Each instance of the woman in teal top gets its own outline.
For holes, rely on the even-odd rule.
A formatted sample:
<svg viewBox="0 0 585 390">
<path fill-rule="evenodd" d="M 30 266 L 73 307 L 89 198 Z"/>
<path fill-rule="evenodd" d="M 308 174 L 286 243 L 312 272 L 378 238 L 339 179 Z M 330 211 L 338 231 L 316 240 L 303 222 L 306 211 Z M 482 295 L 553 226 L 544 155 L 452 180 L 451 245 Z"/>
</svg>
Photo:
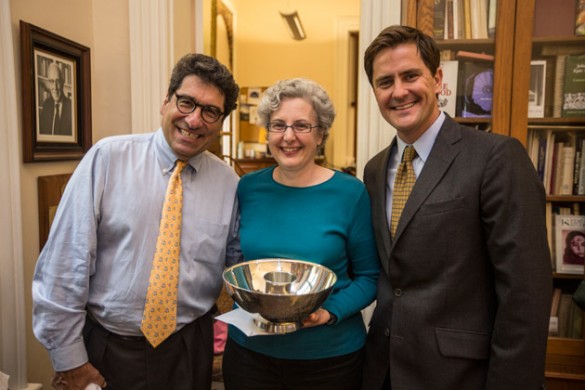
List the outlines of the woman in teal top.
<svg viewBox="0 0 585 390">
<path fill-rule="evenodd" d="M 289 334 L 248 337 L 236 328 L 230 325 L 228 342 L 223 357 L 223 373 L 226 390 L 265 389 L 359 389 L 362 365 L 362 352 L 367 334 L 360 311 L 374 300 L 379 267 L 371 221 L 371 212 L 368 194 L 362 182 L 349 175 L 320 166 L 314 162 L 318 149 L 323 147 L 335 115 L 333 107 L 325 91 L 315 82 L 304 79 L 281 80 L 266 91 L 258 107 L 258 112 L 261 122 L 268 130 L 268 146 L 278 165 L 248 174 L 241 178 L 238 189 L 238 195 L 241 212 L 240 232 L 241 246 L 245 259 L 282 258 L 304 260 L 321 264 L 333 270 L 338 278 L 332 294 L 318 310 L 305 319 L 303 328 Z"/>
</svg>

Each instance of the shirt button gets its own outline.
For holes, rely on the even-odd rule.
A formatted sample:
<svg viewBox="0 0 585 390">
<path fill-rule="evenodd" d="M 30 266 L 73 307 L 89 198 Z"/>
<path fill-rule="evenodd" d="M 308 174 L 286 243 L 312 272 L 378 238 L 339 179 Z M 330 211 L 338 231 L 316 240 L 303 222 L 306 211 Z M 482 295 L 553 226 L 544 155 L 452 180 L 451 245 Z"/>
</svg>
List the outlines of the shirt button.
<svg viewBox="0 0 585 390">
<path fill-rule="evenodd" d="M 394 291 L 394 295 L 398 297 L 402 296 L 403 292 L 402 289 L 398 288 L 397 287 Z"/>
<path fill-rule="evenodd" d="M 390 335 L 390 329 L 386 328 L 385 329 L 384 333 L 386 337 L 389 337 Z"/>
</svg>

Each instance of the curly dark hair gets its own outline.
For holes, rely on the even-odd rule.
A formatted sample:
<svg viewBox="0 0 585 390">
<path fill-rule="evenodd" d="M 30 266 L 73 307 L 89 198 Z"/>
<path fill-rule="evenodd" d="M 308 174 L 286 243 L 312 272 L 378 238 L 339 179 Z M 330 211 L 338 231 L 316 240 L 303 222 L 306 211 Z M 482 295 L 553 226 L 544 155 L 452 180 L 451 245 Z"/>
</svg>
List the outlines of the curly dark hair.
<svg viewBox="0 0 585 390">
<path fill-rule="evenodd" d="M 190 75 L 195 75 L 205 82 L 215 86 L 220 90 L 225 98 L 224 109 L 224 118 L 237 107 L 237 100 L 239 96 L 239 86 L 235 81 L 233 76 L 226 66 L 222 64 L 215 58 L 202 54 L 187 54 L 180 59 L 173 68 L 168 89 L 167 95 L 170 99 L 183 82 L 184 78 Z"/>
</svg>

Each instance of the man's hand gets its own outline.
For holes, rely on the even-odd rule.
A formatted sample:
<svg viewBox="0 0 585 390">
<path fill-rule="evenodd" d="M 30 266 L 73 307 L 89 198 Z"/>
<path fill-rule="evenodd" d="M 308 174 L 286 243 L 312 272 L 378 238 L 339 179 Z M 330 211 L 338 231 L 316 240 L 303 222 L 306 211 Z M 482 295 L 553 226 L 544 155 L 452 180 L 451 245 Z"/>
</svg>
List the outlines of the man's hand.
<svg viewBox="0 0 585 390">
<path fill-rule="evenodd" d="M 303 320 L 303 327 L 311 327 L 326 324 L 328 323 L 331 317 L 330 313 L 326 309 L 320 308 L 308 316 Z"/>
<path fill-rule="evenodd" d="M 106 380 L 99 372 L 99 371 L 88 362 L 81 366 L 71 370 L 60 372 L 56 372 L 51 381 L 52 386 L 56 389 L 61 390 L 84 390 L 89 384 L 93 383 L 103 388 L 107 386 Z"/>
</svg>

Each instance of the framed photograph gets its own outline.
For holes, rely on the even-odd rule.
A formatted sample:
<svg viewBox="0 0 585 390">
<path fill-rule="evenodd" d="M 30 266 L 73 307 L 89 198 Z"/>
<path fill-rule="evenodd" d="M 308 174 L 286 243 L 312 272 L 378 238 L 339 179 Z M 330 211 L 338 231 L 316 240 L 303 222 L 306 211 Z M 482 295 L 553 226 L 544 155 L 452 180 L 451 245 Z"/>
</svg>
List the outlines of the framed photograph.
<svg viewBox="0 0 585 390">
<path fill-rule="evenodd" d="M 543 118 L 545 111 L 545 99 L 546 77 L 546 60 L 532 60 L 530 64 L 531 75 L 530 80 L 529 97 L 528 101 L 529 105 L 528 114 L 528 118 Z"/>
<path fill-rule="evenodd" d="M 579 274 L 583 274 L 584 270 L 585 250 L 585 216 L 581 215 L 555 215 L 555 253 L 556 273 Z"/>
<path fill-rule="evenodd" d="M 20 20 L 22 68 L 23 145 L 23 162 L 57 161 L 81 159 L 92 144 L 90 70 L 90 49 L 84 46 Z"/>
</svg>

